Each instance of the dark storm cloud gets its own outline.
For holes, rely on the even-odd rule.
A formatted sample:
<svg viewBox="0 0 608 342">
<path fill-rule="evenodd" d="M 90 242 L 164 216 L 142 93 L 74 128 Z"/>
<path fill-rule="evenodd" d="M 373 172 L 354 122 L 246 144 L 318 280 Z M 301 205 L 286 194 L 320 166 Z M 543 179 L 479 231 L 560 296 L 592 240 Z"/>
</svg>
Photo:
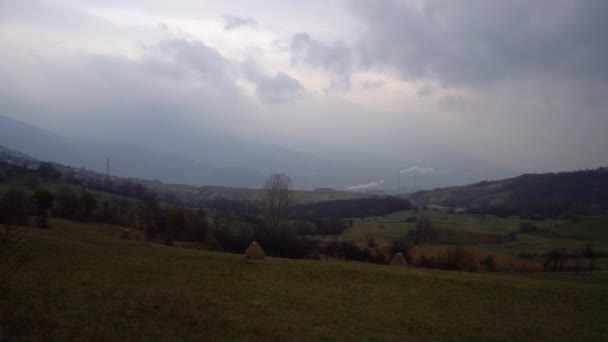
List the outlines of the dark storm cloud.
<svg viewBox="0 0 608 342">
<path fill-rule="evenodd" d="M 300 63 L 321 68 L 332 73 L 334 76 L 332 80 L 332 87 L 346 89 L 350 89 L 350 75 L 353 65 L 353 55 L 351 49 L 344 43 L 340 41 L 335 41 L 328 43 L 313 38 L 307 33 L 298 33 L 292 36 L 290 47 L 292 55 L 292 63 L 296 65 Z"/>
<path fill-rule="evenodd" d="M 224 14 L 223 17 L 225 23 L 223 28 L 226 30 L 231 30 L 236 29 L 242 27 L 253 27 L 257 26 L 257 22 L 253 18 L 249 17 L 243 17 L 237 16 L 230 14 Z"/>
<path fill-rule="evenodd" d="M 404 79 L 432 77 L 437 78 L 447 85 L 475 86 L 496 80 L 531 73 L 548 74 L 566 78 L 592 79 L 604 82 L 608 80 L 608 2 L 599 0 L 584 1 L 540 0 L 533 1 L 521 0 L 496 1 L 478 0 L 456 1 L 427 1 L 418 6 L 395 0 L 381 1 L 353 1 L 349 7 L 365 28 L 357 50 L 365 67 L 388 65 L 396 68 Z"/>
</svg>

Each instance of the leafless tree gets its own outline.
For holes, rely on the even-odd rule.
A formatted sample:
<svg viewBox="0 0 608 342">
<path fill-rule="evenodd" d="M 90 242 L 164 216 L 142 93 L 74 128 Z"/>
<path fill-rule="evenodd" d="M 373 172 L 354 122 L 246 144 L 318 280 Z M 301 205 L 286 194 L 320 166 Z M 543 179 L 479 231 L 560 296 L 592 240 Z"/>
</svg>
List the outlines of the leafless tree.
<svg viewBox="0 0 608 342">
<path fill-rule="evenodd" d="M 262 200 L 267 212 L 267 220 L 270 226 L 276 228 L 288 217 L 290 207 L 293 203 L 294 199 L 292 187 L 291 178 L 283 173 L 274 173 L 266 179 L 262 194 Z"/>
</svg>

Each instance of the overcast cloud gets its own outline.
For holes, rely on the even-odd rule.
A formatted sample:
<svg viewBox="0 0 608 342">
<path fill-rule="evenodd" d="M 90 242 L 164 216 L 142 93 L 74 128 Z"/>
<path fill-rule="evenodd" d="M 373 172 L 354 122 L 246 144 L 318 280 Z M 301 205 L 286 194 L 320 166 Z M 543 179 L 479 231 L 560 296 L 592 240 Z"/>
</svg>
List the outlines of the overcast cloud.
<svg viewBox="0 0 608 342">
<path fill-rule="evenodd" d="M 366 66 L 389 65 L 395 67 L 404 79 L 417 78 L 437 78 L 444 84 L 450 86 L 481 86 L 500 79 L 526 77 L 530 74 L 544 74 L 562 77 L 566 79 L 586 79 L 604 82 L 608 79 L 608 44 L 604 44 L 607 26 L 608 3 L 602 0 L 580 1 L 563 0 L 549 1 L 527 1 L 523 0 L 501 1 L 427 1 L 418 6 L 403 1 L 389 0 L 385 1 L 354 1 L 349 7 L 364 27 L 358 49 Z"/>
<path fill-rule="evenodd" d="M 298 146 L 321 146 L 399 154 L 409 153 L 417 144 L 440 144 L 523 172 L 587 168 L 608 164 L 608 112 L 608 2 L 600 0 L 576 1 L 559 0 L 375 1 L 232 1 L 210 4 L 198 1 L 126 1 L 26 0 L 0 2 L 0 93 L 1 113 L 73 136 L 122 137 L 135 140 L 167 128 L 226 135 L 268 143 Z"/>
<path fill-rule="evenodd" d="M 257 23 L 253 18 L 249 17 L 241 17 L 230 14 L 224 14 L 223 17 L 225 21 L 224 29 L 229 30 L 236 29 L 240 27 L 253 27 L 257 26 Z"/>
</svg>

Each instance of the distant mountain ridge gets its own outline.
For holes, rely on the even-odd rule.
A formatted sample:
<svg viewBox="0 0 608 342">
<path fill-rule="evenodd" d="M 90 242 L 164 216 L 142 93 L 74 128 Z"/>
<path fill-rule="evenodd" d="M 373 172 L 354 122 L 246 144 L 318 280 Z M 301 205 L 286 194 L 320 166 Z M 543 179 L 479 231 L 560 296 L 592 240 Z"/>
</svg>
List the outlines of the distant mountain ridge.
<svg viewBox="0 0 608 342">
<path fill-rule="evenodd" d="M 34 158 L 21 152 L 16 151 L 5 147 L 0 145 L 0 157 L 5 158 L 3 157 L 10 158 L 14 158 L 20 160 L 29 160 L 34 159 Z"/>
<path fill-rule="evenodd" d="M 220 170 L 196 161 L 169 154 L 155 152 L 141 147 L 130 144 L 99 141 L 87 141 L 68 138 L 11 118 L 0 116 L 0 144 L 6 148 L 19 151 L 41 160 L 55 162 L 75 167 L 85 167 L 100 172 L 105 172 L 107 158 L 110 158 L 111 166 L 111 173 L 118 176 L 154 179 L 178 183 L 203 184 Z"/>
<path fill-rule="evenodd" d="M 0 145 L 0 167 L 5 166 L 24 173 L 39 169 L 43 165 L 50 165 L 56 172 L 58 181 L 70 182 L 99 190 L 123 194 L 132 190 L 137 185 L 141 185 L 142 193 L 149 191 L 155 194 L 162 200 L 168 203 L 189 207 L 206 207 L 216 205 L 223 205 L 229 208 L 236 205 L 244 206 L 244 202 L 257 202 L 261 200 L 263 190 L 258 189 L 216 186 L 196 186 L 184 184 L 170 184 L 155 180 L 149 180 L 141 178 L 110 176 L 90 170 L 74 168 L 54 162 L 50 163 L 41 161 L 17 151 L 12 150 Z M 354 192 L 338 191 L 316 191 L 294 190 L 294 203 L 300 205 L 327 201 L 359 199 L 377 197 Z M 0 176 L 0 183 L 4 181 Z"/>
<path fill-rule="evenodd" d="M 480 179 L 507 177 L 516 174 L 498 165 L 472 157 L 444 147 L 426 143 L 404 146 L 402 151 L 390 154 L 359 151 L 332 153 L 318 148 L 316 154 L 291 150 L 284 147 L 250 142 L 219 134 L 207 135 L 203 132 L 198 133 L 193 129 L 185 130 L 175 127 L 158 132 L 148 132 L 143 128 L 134 128 L 131 134 L 126 133 L 106 137 L 107 141 L 69 138 L 0 114 L 0 145 L 32 156 L 40 160 L 57 162 L 74 167 L 83 167 L 99 172 L 106 172 L 106 159 L 110 158 L 111 175 L 159 180 L 168 183 L 253 188 L 259 188 L 270 173 L 278 171 L 290 175 L 297 189 L 332 188 L 338 190 L 347 189 L 378 194 L 393 194 L 408 188 L 428 189 L 440 186 L 463 184 Z M 432 171 L 417 175 L 417 182 L 412 183 L 412 174 L 398 175 L 403 169 L 422 169 Z M 121 127 L 125 132 L 129 132 L 128 127 Z"/>
<path fill-rule="evenodd" d="M 427 191 L 421 191 L 404 196 L 419 205 L 435 205 L 439 206 L 468 208 L 474 211 L 487 211 L 501 210 L 517 212 L 525 211 L 556 212 L 575 211 L 585 213 L 608 213 L 608 168 L 597 168 L 599 169 L 568 172 L 537 174 L 525 174 L 517 177 L 494 181 L 485 181 L 465 186 L 441 188 Z"/>
<path fill-rule="evenodd" d="M 111 173 L 119 176 L 161 180 L 170 183 L 239 187 L 260 187 L 270 172 L 278 170 L 289 173 L 294 178 L 298 178 L 301 184 L 307 184 L 306 175 L 314 171 L 315 165 L 326 162 L 316 156 L 291 151 L 278 147 L 240 142 L 230 142 L 218 141 L 215 146 L 195 141 L 183 144 L 194 150 L 199 145 L 203 154 L 196 158 L 187 158 L 185 153 L 170 153 L 167 149 L 144 147 L 127 143 L 73 139 L 46 130 L 5 116 L 0 116 L 0 144 L 7 148 L 23 152 L 40 160 L 57 162 L 75 167 L 84 167 L 100 172 L 105 172 L 107 157 L 111 160 Z"/>
</svg>

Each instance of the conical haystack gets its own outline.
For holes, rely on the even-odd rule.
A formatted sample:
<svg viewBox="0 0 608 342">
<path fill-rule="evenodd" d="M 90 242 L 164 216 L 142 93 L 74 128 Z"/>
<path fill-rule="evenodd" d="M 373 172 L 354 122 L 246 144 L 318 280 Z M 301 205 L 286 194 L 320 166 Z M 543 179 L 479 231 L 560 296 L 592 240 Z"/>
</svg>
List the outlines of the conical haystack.
<svg viewBox="0 0 608 342">
<path fill-rule="evenodd" d="M 403 254 L 404 253 L 399 252 L 392 259 L 390 264 L 394 266 L 407 266 L 408 264 Z"/>
<path fill-rule="evenodd" d="M 246 259 L 253 259 L 260 260 L 265 258 L 265 254 L 264 251 L 259 244 L 255 241 L 253 241 L 249 247 L 246 250 L 244 254 Z"/>
</svg>

